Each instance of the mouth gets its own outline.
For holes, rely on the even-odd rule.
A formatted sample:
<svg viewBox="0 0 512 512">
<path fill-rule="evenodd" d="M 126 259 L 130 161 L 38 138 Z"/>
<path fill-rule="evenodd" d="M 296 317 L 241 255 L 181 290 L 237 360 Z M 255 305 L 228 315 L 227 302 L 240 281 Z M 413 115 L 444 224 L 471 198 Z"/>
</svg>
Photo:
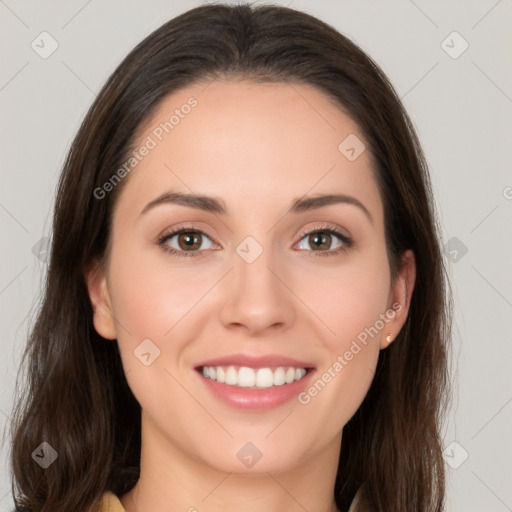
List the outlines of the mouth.
<svg viewBox="0 0 512 512">
<path fill-rule="evenodd" d="M 267 389 L 272 387 L 283 386 L 302 380 L 312 368 L 308 368 L 288 366 L 253 368 L 246 366 L 231 366 L 200 366 L 197 369 L 204 377 L 220 383 L 239 388 L 260 389 Z"/>
<path fill-rule="evenodd" d="M 247 411 L 263 411 L 279 406 L 297 397 L 304 389 L 312 379 L 315 372 L 315 366 L 309 363 L 286 357 L 270 355 L 266 356 L 250 356 L 243 354 L 234 354 L 230 356 L 201 362 L 194 368 L 201 381 L 214 396 L 228 406 Z"/>
</svg>

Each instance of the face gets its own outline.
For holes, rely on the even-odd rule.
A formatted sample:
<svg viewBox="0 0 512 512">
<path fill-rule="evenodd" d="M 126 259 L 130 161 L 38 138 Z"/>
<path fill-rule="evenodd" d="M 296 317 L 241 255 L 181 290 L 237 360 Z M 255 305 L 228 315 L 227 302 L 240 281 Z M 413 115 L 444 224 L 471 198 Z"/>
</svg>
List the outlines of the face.
<svg viewBox="0 0 512 512">
<path fill-rule="evenodd" d="M 221 80 L 209 84 L 196 84 L 167 97 L 143 129 L 135 148 L 142 148 L 115 205 L 108 258 L 103 267 L 87 276 L 96 329 L 103 337 L 117 340 L 128 383 L 142 408 L 143 437 L 155 452 L 182 456 L 197 463 L 226 472 L 286 471 L 327 452 L 336 464 L 343 428 L 362 402 L 371 384 L 380 352 L 395 338 L 405 320 L 414 280 L 414 257 L 406 252 L 401 275 L 392 283 L 386 249 L 383 205 L 364 138 L 355 122 L 312 86 L 278 83 L 256 84 L 250 81 Z"/>
</svg>

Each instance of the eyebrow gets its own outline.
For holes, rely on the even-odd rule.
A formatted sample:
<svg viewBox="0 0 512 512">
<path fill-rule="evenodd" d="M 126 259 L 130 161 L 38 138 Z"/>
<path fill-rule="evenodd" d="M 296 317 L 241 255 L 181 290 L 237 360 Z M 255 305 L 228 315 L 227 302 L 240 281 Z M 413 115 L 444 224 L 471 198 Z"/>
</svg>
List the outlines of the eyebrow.
<svg viewBox="0 0 512 512">
<path fill-rule="evenodd" d="M 148 203 L 141 212 L 141 215 L 160 205 L 169 204 L 176 204 L 205 211 L 216 214 L 225 215 L 228 213 L 228 209 L 222 199 L 215 197 L 177 192 L 167 192 Z M 342 194 L 329 194 L 298 198 L 293 200 L 290 208 L 290 212 L 295 214 L 304 212 L 335 204 L 348 204 L 356 207 L 362 211 L 373 225 L 373 219 L 368 209 L 355 197 Z"/>
</svg>

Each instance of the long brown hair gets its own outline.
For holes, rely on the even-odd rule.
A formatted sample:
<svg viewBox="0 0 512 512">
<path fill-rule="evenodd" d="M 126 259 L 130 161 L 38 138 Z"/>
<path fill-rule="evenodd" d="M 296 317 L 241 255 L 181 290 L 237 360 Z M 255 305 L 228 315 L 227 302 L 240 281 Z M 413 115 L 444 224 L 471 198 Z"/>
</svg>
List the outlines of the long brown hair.
<svg viewBox="0 0 512 512">
<path fill-rule="evenodd" d="M 134 48 L 109 78 L 85 117 L 69 151 L 59 182 L 53 220 L 52 245 L 43 300 L 25 349 L 18 379 L 26 371 L 15 405 L 11 429 L 12 440 L 13 496 L 18 512 L 86 511 L 97 505 L 100 497 L 107 489 L 120 496 L 133 488 L 140 474 L 140 407 L 125 379 L 117 343 L 104 340 L 93 328 L 91 304 L 83 274 L 91 263 L 103 258 L 108 243 L 115 201 L 127 178 L 101 200 L 94 194 L 130 156 L 139 130 L 166 96 L 197 81 L 240 75 L 258 81 L 276 81 L 314 85 L 358 123 L 370 150 L 384 206 L 386 240 L 392 276 L 396 276 L 403 251 L 412 249 L 416 257 L 417 276 L 408 318 L 397 339 L 380 356 L 374 380 L 360 408 L 345 426 L 334 495 L 338 508 L 346 512 L 358 488 L 364 483 L 368 500 L 379 512 L 438 512 L 444 509 L 445 478 L 440 430 L 448 396 L 447 352 L 450 329 L 451 303 L 439 242 L 440 237 L 426 162 L 412 124 L 384 73 L 360 48 L 329 25 L 303 12 L 279 6 L 217 5 L 196 7 L 162 25 Z M 58 453 L 58 459 L 44 470 L 32 454 L 45 441 Z"/>
</svg>

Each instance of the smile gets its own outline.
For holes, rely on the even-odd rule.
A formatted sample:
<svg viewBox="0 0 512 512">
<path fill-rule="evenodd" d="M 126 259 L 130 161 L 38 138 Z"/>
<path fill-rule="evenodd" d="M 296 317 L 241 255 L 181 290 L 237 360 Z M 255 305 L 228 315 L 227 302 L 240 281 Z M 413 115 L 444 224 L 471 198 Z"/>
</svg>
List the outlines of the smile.
<svg viewBox="0 0 512 512">
<path fill-rule="evenodd" d="M 202 373 L 204 377 L 231 386 L 243 388 L 263 389 L 277 386 L 281 386 L 301 380 L 307 373 L 307 369 L 303 368 L 287 367 L 279 367 L 275 368 L 267 367 L 254 369 L 250 367 L 242 366 L 239 367 L 231 365 L 229 366 L 202 366 Z"/>
</svg>

